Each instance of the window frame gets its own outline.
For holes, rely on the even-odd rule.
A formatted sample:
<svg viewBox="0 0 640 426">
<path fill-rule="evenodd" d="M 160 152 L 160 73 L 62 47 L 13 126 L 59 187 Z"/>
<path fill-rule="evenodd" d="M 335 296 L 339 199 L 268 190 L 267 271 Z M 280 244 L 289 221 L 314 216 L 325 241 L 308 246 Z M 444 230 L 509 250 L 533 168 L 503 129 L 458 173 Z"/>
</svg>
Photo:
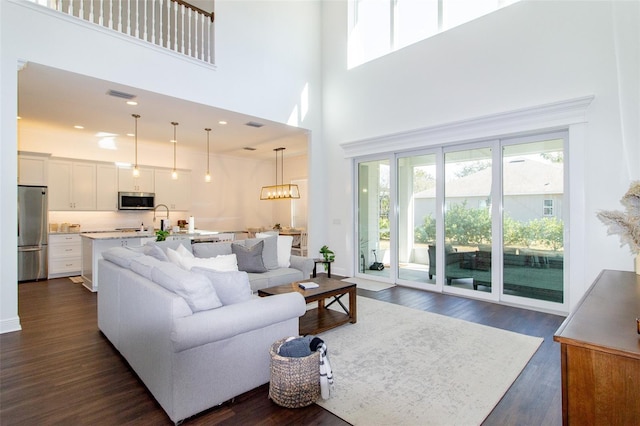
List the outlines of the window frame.
<svg viewBox="0 0 640 426">
<path fill-rule="evenodd" d="M 542 213 L 543 217 L 551 217 L 555 216 L 555 203 L 553 199 L 543 199 L 543 209 Z M 549 204 L 551 205 L 547 205 L 547 202 L 551 203 Z"/>
<path fill-rule="evenodd" d="M 477 11 L 477 14 L 470 15 L 454 24 L 446 25 L 445 18 L 445 10 L 453 5 L 465 7 L 457 2 L 450 2 L 446 0 L 436 0 L 433 4 L 436 8 L 436 16 L 425 16 L 419 21 L 423 26 L 412 26 L 413 31 L 406 31 L 404 35 L 412 34 L 407 37 L 399 37 L 402 27 L 399 23 L 401 15 L 398 10 L 402 2 L 406 2 L 411 0 L 349 0 L 347 4 L 348 16 L 347 20 L 349 45 L 347 62 L 350 69 L 381 57 L 469 22 L 521 1 L 522 0 L 499 0 L 489 9 Z M 386 35 L 386 46 L 380 46 L 370 43 L 372 33 L 364 33 L 364 28 L 368 26 L 375 27 L 375 35 L 380 37 L 380 31 L 389 31 Z M 367 18 L 367 14 L 360 10 L 368 3 L 374 5 L 374 1 L 381 10 L 386 10 L 385 14 L 388 14 L 388 22 L 379 15 Z M 351 49 L 359 41 L 359 52 L 363 53 L 361 58 L 352 58 Z M 354 37 L 355 42 L 351 39 L 354 33 L 359 34 Z M 384 21 L 384 28 L 380 27 Z M 432 22 L 431 27 L 427 22 Z M 405 40 L 400 44 L 400 39 Z M 367 54 L 363 52 L 373 52 Z"/>
</svg>

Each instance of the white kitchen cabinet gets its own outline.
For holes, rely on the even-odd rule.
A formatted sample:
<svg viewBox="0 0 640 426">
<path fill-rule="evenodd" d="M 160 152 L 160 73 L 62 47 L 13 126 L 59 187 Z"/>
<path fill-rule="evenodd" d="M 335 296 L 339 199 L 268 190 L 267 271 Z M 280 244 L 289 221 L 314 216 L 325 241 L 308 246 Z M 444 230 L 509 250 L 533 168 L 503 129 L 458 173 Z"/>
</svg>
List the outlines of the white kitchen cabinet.
<svg viewBox="0 0 640 426">
<path fill-rule="evenodd" d="M 182 235 L 170 235 L 166 237 L 166 241 L 180 241 L 182 242 L 190 245 L 191 243 L 191 238 L 190 236 Z"/>
<path fill-rule="evenodd" d="M 96 164 L 91 162 L 81 162 L 52 159 L 49 163 L 49 210 L 96 210 Z"/>
<path fill-rule="evenodd" d="M 172 171 L 167 169 L 155 169 L 156 199 L 156 205 L 161 204 L 167 205 L 171 211 L 189 211 L 191 208 L 191 171 L 178 170 L 178 179 L 172 179 Z"/>
<path fill-rule="evenodd" d="M 18 184 L 21 185 L 48 186 L 48 165 L 50 154 L 26 153 L 19 153 L 18 158 Z"/>
<path fill-rule="evenodd" d="M 49 254 L 48 279 L 80 275 L 82 267 L 81 246 L 81 239 L 79 234 L 49 234 L 49 239 L 48 252 Z"/>
<path fill-rule="evenodd" d="M 137 178 L 133 176 L 133 169 L 128 167 L 118 167 L 118 190 L 122 192 L 147 192 L 151 193 L 155 192 L 154 171 L 152 168 L 139 168 L 140 174 Z"/>
<path fill-rule="evenodd" d="M 118 209 L 118 170 L 116 166 L 112 164 L 97 164 L 96 169 L 96 210 L 107 211 L 114 211 Z"/>
</svg>

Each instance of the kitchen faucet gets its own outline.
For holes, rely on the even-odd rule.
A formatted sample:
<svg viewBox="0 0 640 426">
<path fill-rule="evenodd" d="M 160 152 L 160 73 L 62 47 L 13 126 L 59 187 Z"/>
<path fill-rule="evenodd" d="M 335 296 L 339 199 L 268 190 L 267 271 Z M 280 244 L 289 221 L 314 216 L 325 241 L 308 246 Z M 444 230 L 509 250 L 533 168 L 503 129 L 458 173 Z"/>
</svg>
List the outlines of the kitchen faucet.
<svg viewBox="0 0 640 426">
<path fill-rule="evenodd" d="M 167 211 L 166 219 L 167 218 L 168 220 L 169 216 L 169 209 L 167 205 L 163 204 L 159 204 L 155 206 L 153 210 L 154 212 L 153 220 L 155 223 L 156 219 L 156 210 L 160 207 L 164 207 Z"/>
</svg>

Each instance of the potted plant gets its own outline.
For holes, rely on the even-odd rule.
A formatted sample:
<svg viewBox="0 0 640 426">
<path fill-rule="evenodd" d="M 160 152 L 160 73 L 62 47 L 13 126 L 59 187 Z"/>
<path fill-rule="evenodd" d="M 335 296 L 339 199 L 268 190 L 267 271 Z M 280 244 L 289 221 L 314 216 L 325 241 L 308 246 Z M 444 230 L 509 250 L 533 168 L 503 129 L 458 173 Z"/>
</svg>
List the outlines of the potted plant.
<svg viewBox="0 0 640 426">
<path fill-rule="evenodd" d="M 335 255 L 333 251 L 329 249 L 327 245 L 323 245 L 319 251 L 322 255 L 325 262 L 329 262 L 333 262 L 335 259 Z M 325 272 L 328 268 L 328 265 L 325 263 L 324 266 Z"/>
<path fill-rule="evenodd" d="M 597 213 L 597 217 L 608 227 L 608 234 L 619 234 L 622 245 L 628 244 L 631 251 L 636 256 L 635 261 L 636 274 L 640 275 L 640 181 L 634 181 L 627 192 L 620 201 L 625 208 L 625 212 L 604 210 Z"/>
<path fill-rule="evenodd" d="M 167 236 L 169 235 L 169 231 L 160 230 L 156 230 L 155 234 L 156 236 L 156 242 L 165 241 Z"/>
</svg>

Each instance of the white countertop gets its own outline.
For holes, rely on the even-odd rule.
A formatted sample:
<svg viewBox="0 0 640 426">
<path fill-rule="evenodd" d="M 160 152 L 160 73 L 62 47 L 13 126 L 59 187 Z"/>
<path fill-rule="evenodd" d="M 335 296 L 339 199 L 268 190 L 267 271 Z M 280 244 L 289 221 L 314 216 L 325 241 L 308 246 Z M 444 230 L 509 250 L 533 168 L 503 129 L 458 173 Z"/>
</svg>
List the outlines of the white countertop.
<svg viewBox="0 0 640 426">
<path fill-rule="evenodd" d="M 150 232 L 126 232 L 117 231 L 113 232 L 108 232 L 82 233 L 81 237 L 97 240 L 110 239 L 139 238 L 145 238 L 154 237 L 154 234 Z"/>
<path fill-rule="evenodd" d="M 81 237 L 83 237 L 95 240 L 117 239 L 136 238 L 155 238 L 155 231 L 146 231 L 142 232 L 138 231 L 134 232 L 112 231 L 114 232 L 85 232 L 81 233 Z M 215 231 L 197 230 L 193 233 L 183 232 L 168 234 L 171 236 L 194 237 L 199 237 L 218 234 L 219 232 Z"/>
</svg>

